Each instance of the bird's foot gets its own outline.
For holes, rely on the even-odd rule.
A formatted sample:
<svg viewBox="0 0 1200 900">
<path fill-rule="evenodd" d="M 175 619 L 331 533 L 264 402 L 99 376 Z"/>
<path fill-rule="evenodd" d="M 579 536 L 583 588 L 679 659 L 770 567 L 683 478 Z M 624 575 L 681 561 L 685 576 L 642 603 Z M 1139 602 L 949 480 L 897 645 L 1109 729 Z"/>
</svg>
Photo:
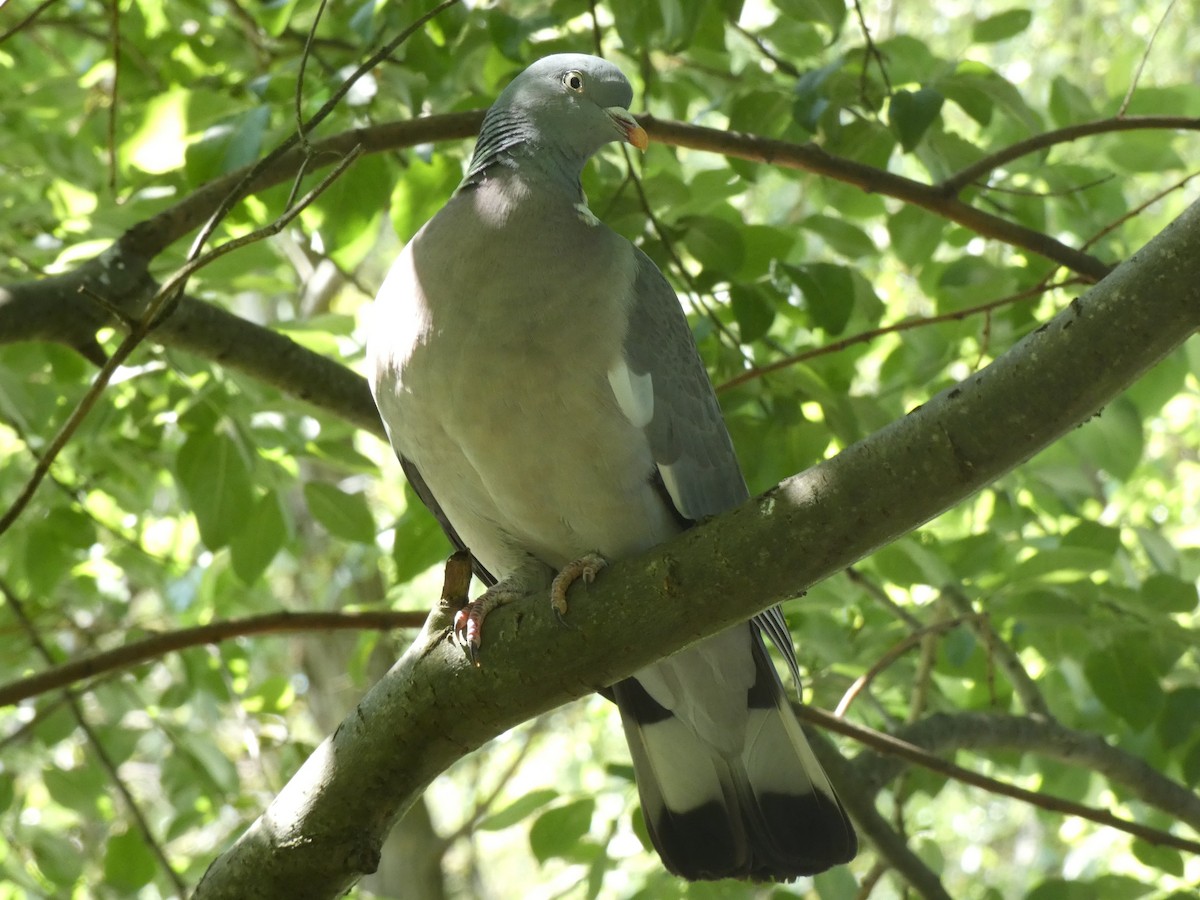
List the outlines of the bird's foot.
<svg viewBox="0 0 1200 900">
<path fill-rule="evenodd" d="M 560 622 L 566 624 L 565 617 L 568 606 L 566 596 L 568 589 L 577 581 L 581 579 L 586 584 L 592 583 L 599 572 L 608 565 L 607 560 L 597 553 L 589 553 L 568 563 L 553 579 L 550 592 L 551 605 Z"/>
<path fill-rule="evenodd" d="M 481 665 L 480 651 L 482 640 L 482 629 L 485 618 L 495 609 L 517 600 L 528 592 L 507 582 L 501 582 L 461 608 L 455 615 L 453 629 L 455 635 L 464 649 L 471 663 L 478 669 Z"/>
</svg>

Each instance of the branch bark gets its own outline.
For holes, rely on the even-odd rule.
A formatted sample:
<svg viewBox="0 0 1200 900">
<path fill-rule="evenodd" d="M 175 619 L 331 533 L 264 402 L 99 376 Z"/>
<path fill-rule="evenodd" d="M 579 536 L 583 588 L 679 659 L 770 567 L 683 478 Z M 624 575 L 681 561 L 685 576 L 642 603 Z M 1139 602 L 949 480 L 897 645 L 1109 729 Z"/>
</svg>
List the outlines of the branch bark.
<svg viewBox="0 0 1200 900">
<path fill-rule="evenodd" d="M 1102 282 L 987 368 L 830 460 L 785 481 L 768 492 L 640 557 L 614 564 L 590 590 L 574 592 L 569 630 L 558 627 L 542 596 L 507 607 L 490 618 L 484 669 L 473 669 L 447 635 L 446 615 L 434 613 L 411 648 L 313 755 L 246 833 L 211 865 L 195 897 L 334 897 L 377 865 L 382 836 L 432 779 L 457 759 L 519 722 L 626 676 L 649 663 L 800 592 L 971 495 L 1086 420 L 1200 327 L 1200 208 L 1199 203 Z"/>
<path fill-rule="evenodd" d="M 1026 752 L 1082 766 L 1101 775 L 1145 803 L 1167 813 L 1171 818 L 1185 823 L 1200 834 L 1200 796 L 1124 750 L 1110 745 L 1101 737 L 1076 731 L 1055 722 L 1008 715 L 977 713 L 937 714 L 902 728 L 893 736 L 935 754 L 956 750 L 1000 750 Z M 872 752 L 862 754 L 851 763 L 856 782 L 874 793 L 910 765 L 899 757 Z"/>
<path fill-rule="evenodd" d="M 146 301 L 158 287 L 149 270 L 157 255 L 204 224 L 239 185 L 249 195 L 291 180 L 307 157 L 298 146 L 266 164 L 247 185 L 240 185 L 250 169 L 241 169 L 207 183 L 175 205 L 129 229 L 103 254 L 62 275 L 0 286 L 0 344 L 34 340 L 54 341 L 71 347 L 99 367 L 105 356 L 94 334 L 105 325 L 124 327 L 140 318 Z M 382 437 L 383 432 L 363 378 L 279 334 L 193 297 L 184 297 L 151 335 L 159 343 L 197 353 L 282 390 Z M 644 117 L 642 121 L 655 141 L 755 161 L 802 169 L 920 206 L 985 236 L 1033 251 L 1095 281 L 1110 271 L 1105 262 L 1044 235 L 975 208 L 955 197 L 955 180 L 932 186 L 826 153 L 816 147 Z M 436 141 L 469 138 L 477 132 L 484 110 L 474 110 L 397 122 L 344 132 L 311 144 L 312 160 L 331 165 L 359 145 L 364 153 L 389 151 Z M 1200 120 L 1171 118 L 1121 121 L 1120 127 L 1198 127 Z M 1089 123 L 1087 134 L 1113 129 L 1113 122 Z M 1035 137 L 1004 152 L 1026 152 L 1039 139 Z M 1052 131 L 1050 138 L 1062 140 L 1062 133 Z"/>
</svg>

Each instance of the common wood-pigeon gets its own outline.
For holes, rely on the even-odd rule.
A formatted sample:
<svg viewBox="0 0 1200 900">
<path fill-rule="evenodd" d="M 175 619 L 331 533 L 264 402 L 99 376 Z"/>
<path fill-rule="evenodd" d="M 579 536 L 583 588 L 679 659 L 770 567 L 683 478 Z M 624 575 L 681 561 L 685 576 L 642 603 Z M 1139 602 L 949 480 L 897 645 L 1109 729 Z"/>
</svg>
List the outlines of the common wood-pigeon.
<svg viewBox="0 0 1200 900">
<path fill-rule="evenodd" d="M 533 63 L 507 87 L 487 113 L 468 172 L 451 199 L 405 246 L 378 293 L 368 340 L 373 392 L 391 442 L 411 483 L 457 546 L 469 548 L 490 588 L 456 625 L 473 653 L 479 648 L 482 617 L 490 607 L 539 589 L 550 589 L 558 607 L 571 579 L 592 576 L 605 560 L 634 555 L 748 499 L 748 492 L 712 388 L 675 293 L 650 258 L 591 214 L 581 187 L 581 169 L 603 144 L 622 140 L 644 149 L 648 137 L 629 112 L 632 87 L 617 67 L 598 57 L 561 53 Z M 777 645 L 795 675 L 795 656 L 782 613 L 774 607 L 743 626 L 734 627 L 636 673 L 611 689 L 628 739 L 647 828 L 668 870 L 689 879 L 743 878 L 783 880 L 819 872 L 854 857 L 855 832 L 800 729 L 761 637 L 764 631 Z"/>
</svg>

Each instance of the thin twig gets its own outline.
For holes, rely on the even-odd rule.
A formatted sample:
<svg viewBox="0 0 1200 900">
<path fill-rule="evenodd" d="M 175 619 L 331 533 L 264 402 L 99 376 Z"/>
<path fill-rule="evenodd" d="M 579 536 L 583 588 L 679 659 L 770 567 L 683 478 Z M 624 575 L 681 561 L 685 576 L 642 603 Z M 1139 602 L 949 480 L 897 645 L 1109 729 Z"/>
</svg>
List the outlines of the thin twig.
<svg viewBox="0 0 1200 900">
<path fill-rule="evenodd" d="M 43 452 L 24 488 L 0 520 L 0 536 L 9 529 L 27 506 L 55 460 L 95 405 L 116 371 L 153 329 L 161 313 L 177 299 L 188 279 L 196 271 L 229 252 L 278 232 L 336 180 L 359 155 L 357 147 L 315 188 L 298 204 L 274 222 L 249 234 L 231 240 L 187 263 L 175 272 L 159 289 L 149 304 L 138 326 L 129 333 L 97 373 L 90 387 L 54 438 Z"/>
<path fill-rule="evenodd" d="M 2 44 L 10 38 L 32 23 L 38 16 L 53 4 L 56 0 L 43 0 L 43 2 L 33 9 L 25 18 L 21 20 L 15 25 L 0 35 L 0 44 Z"/>
<path fill-rule="evenodd" d="M 313 43 L 317 29 L 327 5 L 327 0 L 320 0 L 314 19 L 309 29 L 299 62 L 296 86 L 294 94 L 294 108 L 296 132 L 296 137 L 307 159 L 312 157 L 312 149 L 307 137 L 307 130 L 303 117 L 303 87 L 307 61 L 312 51 Z"/>
<path fill-rule="evenodd" d="M 920 651 L 916 671 L 913 676 L 908 709 L 905 718 L 906 724 L 910 724 L 921 717 L 927 706 L 938 645 L 936 634 L 931 631 L 922 636 L 919 643 Z M 941 611 L 939 607 L 934 613 L 940 615 Z M 896 812 L 902 812 L 902 804 Z M 934 625 L 940 623 L 935 620 Z"/>
<path fill-rule="evenodd" d="M 867 82 L 870 61 L 874 60 L 882 78 L 887 94 L 891 95 L 893 91 L 882 54 L 874 42 L 866 23 L 860 0 L 854 0 L 853 4 L 864 41 L 864 49 L 862 69 L 860 76 L 860 98 L 865 109 L 870 109 L 869 100 L 867 94 Z"/>
<path fill-rule="evenodd" d="M 234 619 L 158 634 L 54 666 L 42 672 L 0 685 L 0 708 L 88 679 L 123 670 L 158 659 L 169 653 L 256 634 L 287 634 L 347 630 L 387 630 L 421 627 L 427 616 L 423 612 L 364 611 L 360 612 L 313 612 L 303 613 L 281 612 L 239 619 Z"/>
<path fill-rule="evenodd" d="M 107 114 L 108 184 L 109 193 L 115 193 L 117 184 L 118 168 L 116 142 L 118 107 L 118 92 L 121 68 L 120 57 L 120 17 L 119 0 L 109 0 L 110 22 L 110 39 L 113 70 L 109 98 L 109 106 Z"/>
<path fill-rule="evenodd" d="M 925 627 L 923 622 L 910 612 L 902 607 L 889 597 L 882 587 L 870 579 L 854 566 L 849 566 L 844 572 L 848 579 L 862 589 L 880 605 L 914 631 L 918 631 Z"/>
<path fill-rule="evenodd" d="M 930 326 L 949 321 L 958 321 L 973 315 L 989 313 L 993 310 L 1039 296 L 1047 291 L 1083 283 L 1084 279 L 1074 276 L 1048 285 L 1038 285 L 1020 292 L 972 307 L 935 316 L 907 319 L 890 325 L 864 331 L 838 341 L 792 355 L 768 364 L 748 369 L 716 386 L 718 392 L 729 390 L 740 385 L 815 357 L 838 352 L 856 344 L 868 342 L 885 335 Z"/>
<path fill-rule="evenodd" d="M 753 44 L 761 54 L 773 63 L 777 69 L 793 78 L 800 78 L 803 73 L 793 64 L 773 51 L 764 39 L 750 31 L 735 20 L 730 22 L 734 30 Z"/>
<path fill-rule="evenodd" d="M 921 644 L 926 638 L 937 635 L 957 627 L 971 618 L 978 618 L 977 614 L 972 613 L 951 619 L 939 621 L 910 633 L 884 653 L 867 671 L 857 678 L 844 694 L 834 711 L 834 716 L 843 717 L 855 699 L 873 680 L 893 663 L 914 647 Z"/>
<path fill-rule="evenodd" d="M 989 658 L 994 659 L 1005 674 L 1027 714 L 1045 720 L 1054 719 L 1044 698 L 1014 649 L 996 633 L 987 616 L 976 615 L 974 606 L 964 593 L 954 587 L 943 590 L 943 597 L 953 606 L 989 649 Z"/>
<path fill-rule="evenodd" d="M 592 32 L 593 44 L 593 49 L 596 56 L 603 57 L 602 44 L 602 34 L 597 13 L 595 0 L 589 0 L 589 9 Z"/>
<path fill-rule="evenodd" d="M 955 196 L 968 186 L 998 168 L 1021 157 L 1058 144 L 1071 142 L 1083 137 L 1114 132 L 1137 130 L 1200 130 L 1200 118 L 1180 116 L 1137 116 L 1133 117 L 1113 117 L 1076 124 L 1032 136 L 986 156 L 936 184 L 934 188 L 948 196 Z"/>
<path fill-rule="evenodd" d="M 1189 174 L 1172 185 L 1162 190 L 1157 192 L 1144 202 L 1135 207 L 1102 228 L 1090 237 L 1081 245 L 1081 249 L 1088 249 L 1105 236 L 1115 230 L 1130 219 L 1139 215 L 1149 207 L 1171 193 L 1182 188 L 1190 181 L 1200 175 L 1200 170 Z"/>
<path fill-rule="evenodd" d="M 812 707 L 792 704 L 798 716 L 803 720 L 854 739 L 882 753 L 898 757 L 927 769 L 989 792 L 1021 801 L 1047 811 L 1078 817 L 1140 838 L 1156 845 L 1171 847 L 1200 855 L 1200 843 L 1118 817 L 1105 811 L 1039 792 L 1032 791 L 982 775 L 944 760 L 915 745 L 869 728 L 853 724 L 828 712 Z"/>
<path fill-rule="evenodd" d="M 751 362 L 740 341 L 722 321 L 713 309 L 703 301 L 703 292 L 699 289 L 675 248 L 649 202 L 640 179 L 635 172 L 627 149 L 622 145 L 621 150 L 625 157 L 629 179 L 633 185 L 643 211 L 677 271 L 681 280 L 691 296 L 694 306 L 709 320 L 720 335 L 725 338 L 731 348 L 738 352 L 746 362 Z"/>
<path fill-rule="evenodd" d="M 328 117 L 359 78 L 392 53 L 427 22 L 461 0 L 444 0 L 440 4 L 416 20 L 395 38 L 384 45 L 361 64 L 336 88 L 326 103 L 304 123 L 299 133 L 306 136 Z M 200 231 L 188 254 L 189 259 L 196 258 L 216 227 L 240 200 L 258 175 L 300 142 L 300 136 L 293 134 L 255 164 L 251 166 L 219 204 Z"/>
<path fill-rule="evenodd" d="M 1031 189 L 988 183 L 980 183 L 979 188 L 991 194 L 1004 194 L 1021 197 L 1054 198 L 1071 196 L 1104 184 L 1112 180 L 1117 176 L 1109 173 L 1080 184 L 1071 185 L 1060 189 L 1048 190 Z"/>
<path fill-rule="evenodd" d="M 663 140 L 676 145 L 827 176 L 869 192 L 891 196 L 961 225 L 983 236 L 999 240 L 1052 260 L 1096 281 L 1106 277 L 1112 269 L 1109 265 L 1046 234 L 1013 221 L 990 214 L 959 199 L 942 185 L 931 185 L 856 161 L 831 155 L 813 143 L 801 144 L 673 121 L 661 120 L 645 114 L 639 118 L 652 140 Z M 1200 130 L 1200 118 L 1196 118 L 1188 120 L 1196 130 Z"/>
<path fill-rule="evenodd" d="M 63 694 L 76 722 L 86 737 L 96 757 L 121 796 L 145 842 L 180 898 L 185 897 L 188 891 L 180 876 L 171 865 L 162 847 L 128 786 L 120 775 L 116 764 L 110 756 L 96 732 L 88 721 L 78 700 L 70 689 L 65 689 Z M 23 603 L 4 581 L 0 581 L 0 593 L 26 632 L 32 644 L 48 664 L 53 664 L 54 657 L 38 632 L 36 627 L 25 611 Z"/>
<path fill-rule="evenodd" d="M 909 840 L 888 822 L 876 808 L 874 793 L 857 779 L 851 765 L 834 747 L 831 740 L 824 734 L 817 733 L 810 736 L 812 750 L 835 784 L 842 802 L 860 831 L 870 842 L 879 859 L 884 862 L 920 896 L 926 900 L 951 900 L 937 873 L 914 851 Z"/>
<path fill-rule="evenodd" d="M 1159 32 L 1175 5 L 1175 0 L 1169 0 L 1163 13 L 1150 36 L 1131 81 L 1126 94 L 1117 112 L 1117 117 L 1122 118 L 1130 105 L 1133 95 L 1140 80 L 1143 70 Z"/>
</svg>

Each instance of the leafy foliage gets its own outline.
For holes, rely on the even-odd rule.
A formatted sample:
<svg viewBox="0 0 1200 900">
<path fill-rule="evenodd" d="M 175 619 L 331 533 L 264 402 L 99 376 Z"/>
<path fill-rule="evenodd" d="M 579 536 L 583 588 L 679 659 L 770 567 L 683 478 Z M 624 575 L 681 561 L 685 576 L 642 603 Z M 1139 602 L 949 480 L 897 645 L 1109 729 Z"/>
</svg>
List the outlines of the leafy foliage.
<svg viewBox="0 0 1200 900">
<path fill-rule="evenodd" d="M 752 488 L 759 492 L 883 426 L 1000 355 L 1079 292 L 1054 240 L 1111 264 L 1124 259 L 1184 209 L 1198 127 L 1121 127 L 1036 146 L 956 184 L 955 175 L 1022 140 L 1115 115 L 1200 116 L 1197 48 L 1178 8 L 1150 45 L 1158 13 L 1125 1 L 1098 7 L 941 3 L 936 23 L 922 4 L 862 5 L 871 40 L 841 0 L 512 0 L 446 9 L 353 87 L 313 138 L 426 114 L 481 109 L 525 62 L 554 51 L 603 49 L 635 79 L 639 105 L 656 117 L 819 146 L 843 165 L 829 176 L 658 143 L 630 167 L 612 150 L 585 174 L 595 213 L 642 246 L 674 281 L 687 305 Z M 1102 738 L 1192 792 L 1200 785 L 1200 676 L 1196 658 L 1200 528 L 1200 349 L 1195 337 L 1082 428 L 963 505 L 788 605 L 812 704 L 830 709 L 857 678 L 922 627 L 935 630 L 876 674 L 848 716 L 884 732 L 940 714 L 1048 715 L 1066 729 Z M 224 331 L 207 354 L 149 340 L 125 363 L 50 468 L 49 478 L 0 543 L 0 682 L 160 631 L 277 610 L 431 606 L 448 543 L 403 483 L 384 443 L 314 397 L 314 383 L 279 385 L 225 363 L 242 335 Z M 304 51 L 316 4 L 72 0 L 4 18 L 5 148 L 0 165 L 0 281 L 9 286 L 71 273 L 129 229 L 264 155 L 319 109 L 355 64 L 434 4 L 333 3 Z M 365 633 L 352 639 L 251 637 L 186 650 L 0 710 L 0 880 L 6 896 L 162 896 L 192 885 L 340 719 L 408 636 Z M 599 698 L 520 727 L 434 783 L 427 796 L 438 877 L 398 888 L 385 871 L 358 896 L 507 895 L 515 885 L 574 896 L 768 896 L 743 885 L 682 886 L 661 871 L 649 847 L 615 717 Z M 396 250 L 444 201 L 459 179 L 470 142 L 445 140 L 364 156 L 281 233 L 221 257 L 192 276 L 189 294 L 353 369 L 361 367 L 365 306 Z M 879 805 L 953 896 L 1186 897 L 1200 885 L 1196 856 L 997 798 L 938 775 L 912 770 L 877 784 Z M 65 301 L 29 332 L 0 285 L 0 512 L 13 505 L 96 372 Z M 1169 831 L 1182 812 L 1050 747 L 961 743 L 960 764 Z M 1021 245 L 852 176 L 852 168 L 954 186 L 958 199 L 1035 235 Z M 216 244 L 273 223 L 286 207 L 292 186 L 278 183 L 235 204 L 216 230 Z M 852 897 L 880 857 L 868 847 L 853 866 L 769 895 Z M 150 268 L 161 279 L 184 261 L 190 237 L 170 242 Z M 96 339 L 111 354 L 125 330 L 111 318 Z M 903 891 L 902 872 L 876 896 Z"/>
</svg>

